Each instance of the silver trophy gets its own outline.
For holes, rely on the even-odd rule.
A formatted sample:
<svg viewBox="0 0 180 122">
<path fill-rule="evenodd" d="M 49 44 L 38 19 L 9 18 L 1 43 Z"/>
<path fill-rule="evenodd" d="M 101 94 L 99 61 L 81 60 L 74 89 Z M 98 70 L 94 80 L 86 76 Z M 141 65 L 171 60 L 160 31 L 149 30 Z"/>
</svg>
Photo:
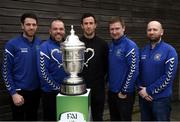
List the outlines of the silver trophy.
<svg viewBox="0 0 180 122">
<path fill-rule="evenodd" d="M 75 35 L 75 30 L 74 32 L 73 27 L 71 24 L 71 28 L 70 35 L 68 35 L 66 39 L 61 45 L 61 49 L 63 65 L 64 68 L 67 73 L 70 74 L 67 78 L 66 77 L 61 85 L 60 91 L 62 94 L 69 95 L 80 95 L 86 93 L 86 86 L 84 81 L 83 78 L 78 76 L 78 72 L 79 74 L 83 69 L 84 65 L 87 66 L 88 66 L 88 62 L 94 55 L 94 50 L 90 48 L 87 48 L 86 50 L 85 44 L 79 40 L 78 36 Z M 92 54 L 86 62 L 84 60 L 84 53 L 91 51 L 92 53 Z"/>
</svg>

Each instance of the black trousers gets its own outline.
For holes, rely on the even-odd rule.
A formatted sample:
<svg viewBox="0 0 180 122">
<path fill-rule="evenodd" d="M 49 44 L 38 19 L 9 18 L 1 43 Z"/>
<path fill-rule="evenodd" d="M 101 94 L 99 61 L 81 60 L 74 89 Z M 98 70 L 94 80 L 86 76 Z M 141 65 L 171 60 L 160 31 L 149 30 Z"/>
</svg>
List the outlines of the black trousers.
<svg viewBox="0 0 180 122">
<path fill-rule="evenodd" d="M 114 93 L 110 91 L 108 93 L 108 101 L 110 113 L 110 117 L 111 121 L 130 121 L 132 120 L 132 116 L 133 106 L 135 99 L 135 95 L 134 93 L 130 94 L 127 95 L 127 98 L 123 99 L 122 99 L 118 97 L 118 93 Z"/>
<path fill-rule="evenodd" d="M 97 90 L 91 89 L 91 108 L 92 120 L 95 121 L 103 121 L 103 113 L 104 109 L 105 97 L 105 93 L 104 89 L 102 90 Z"/>
<path fill-rule="evenodd" d="M 29 91 L 21 90 L 16 92 L 24 97 L 24 104 L 21 106 L 15 106 L 12 99 L 11 100 L 11 104 L 13 119 L 15 121 L 37 121 L 38 117 L 38 111 L 40 100 L 40 91 L 39 89 L 37 90 Z"/>
<path fill-rule="evenodd" d="M 50 92 L 42 92 L 42 98 L 43 112 L 43 120 L 46 121 L 56 121 L 56 96 L 58 93 L 57 91 L 54 91 Z"/>
</svg>

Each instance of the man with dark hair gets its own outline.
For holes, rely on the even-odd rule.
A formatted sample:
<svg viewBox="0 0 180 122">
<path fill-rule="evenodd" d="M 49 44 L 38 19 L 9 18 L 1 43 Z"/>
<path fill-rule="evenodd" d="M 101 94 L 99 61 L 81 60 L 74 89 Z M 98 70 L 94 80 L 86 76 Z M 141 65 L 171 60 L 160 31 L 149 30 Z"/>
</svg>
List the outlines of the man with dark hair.
<svg viewBox="0 0 180 122">
<path fill-rule="evenodd" d="M 61 42 L 63 42 L 65 34 L 65 30 L 64 23 L 61 19 L 57 18 L 56 18 L 52 20 L 49 31 L 50 36 L 48 40 L 43 43 L 40 47 L 38 55 L 38 70 L 40 78 L 41 83 L 42 95 L 43 115 L 43 120 L 46 121 L 56 121 L 56 96 L 60 91 L 60 85 L 65 77 L 67 75 L 66 74 L 61 64 L 62 62 L 62 56 L 60 53 L 60 46 Z"/>
<path fill-rule="evenodd" d="M 27 17 L 35 19 L 37 24 L 38 24 L 38 19 L 36 15 L 32 13 L 24 13 L 21 17 L 21 23 L 23 23 L 24 25 L 25 20 Z"/>
<path fill-rule="evenodd" d="M 150 41 L 141 51 L 140 64 L 140 74 L 138 82 L 140 99 L 139 100 L 140 104 L 141 118 L 142 121 L 170 121 L 171 105 L 172 91 L 173 81 L 175 77 L 178 65 L 178 56 L 176 50 L 172 46 L 165 42 L 162 38 L 164 31 L 160 22 L 158 21 L 150 21 L 147 25 L 147 36 Z"/>
<path fill-rule="evenodd" d="M 22 15 L 21 20 L 21 25 L 23 32 L 23 33 L 12 39 L 7 42 L 5 46 L 4 55 L 4 60 L 2 70 L 3 78 L 6 86 L 10 94 L 12 99 L 11 98 L 13 116 L 13 120 L 18 121 L 22 120 L 26 121 L 30 120 L 34 121 L 37 120 L 37 113 L 39 105 L 40 97 L 40 92 L 39 88 L 40 84 L 38 77 L 36 58 L 37 50 L 38 49 L 41 42 L 39 38 L 38 39 L 35 35 L 37 28 L 37 16 L 32 13 L 26 13 Z"/>
<path fill-rule="evenodd" d="M 109 66 L 108 81 L 109 85 L 108 100 L 110 111 L 110 117 L 111 121 L 131 121 L 132 117 L 132 113 L 135 95 L 135 82 L 139 72 L 139 56 L 138 49 L 137 45 L 124 34 L 125 30 L 125 24 L 123 19 L 119 17 L 114 17 L 110 20 L 109 25 L 109 31 L 112 38 L 112 41 L 109 46 Z"/>
<path fill-rule="evenodd" d="M 84 13 L 81 19 L 81 27 L 83 30 L 83 36 L 79 39 L 85 43 L 86 48 L 90 48 L 94 49 L 95 54 L 93 58 L 89 61 L 88 66 L 89 67 L 85 67 L 80 75 L 83 76 L 84 79 L 86 83 L 87 87 L 91 89 L 91 101 L 92 119 L 95 121 L 102 121 L 103 119 L 103 114 L 105 98 L 105 78 L 107 71 L 108 50 L 108 46 L 107 43 L 96 35 L 95 30 L 97 25 L 95 16 L 93 14 L 89 13 Z M 85 53 L 85 60 L 87 60 L 91 55 L 90 53 Z"/>
</svg>

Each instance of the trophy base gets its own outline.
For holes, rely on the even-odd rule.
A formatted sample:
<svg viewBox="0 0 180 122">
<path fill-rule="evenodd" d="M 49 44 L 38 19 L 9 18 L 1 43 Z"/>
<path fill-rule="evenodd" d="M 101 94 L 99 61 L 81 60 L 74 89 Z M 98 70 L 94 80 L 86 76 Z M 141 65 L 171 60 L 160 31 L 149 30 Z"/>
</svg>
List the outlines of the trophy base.
<svg viewBox="0 0 180 122">
<path fill-rule="evenodd" d="M 68 95 L 72 96 L 85 94 L 87 92 L 86 87 L 87 86 L 83 83 L 76 84 L 72 84 L 62 83 L 61 86 L 60 93 L 64 95 Z"/>
</svg>

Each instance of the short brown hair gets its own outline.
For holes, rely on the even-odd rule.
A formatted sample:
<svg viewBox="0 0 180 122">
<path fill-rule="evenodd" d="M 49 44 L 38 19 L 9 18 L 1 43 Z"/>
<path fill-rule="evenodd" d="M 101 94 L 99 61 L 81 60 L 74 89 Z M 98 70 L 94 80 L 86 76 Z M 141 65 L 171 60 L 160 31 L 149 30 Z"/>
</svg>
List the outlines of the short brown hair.
<svg viewBox="0 0 180 122">
<path fill-rule="evenodd" d="M 120 22 L 123 28 L 124 26 L 125 28 L 125 23 L 123 19 L 122 18 L 118 16 L 114 16 L 113 18 L 112 16 L 109 22 L 109 25 L 112 24 L 116 22 Z"/>
</svg>

